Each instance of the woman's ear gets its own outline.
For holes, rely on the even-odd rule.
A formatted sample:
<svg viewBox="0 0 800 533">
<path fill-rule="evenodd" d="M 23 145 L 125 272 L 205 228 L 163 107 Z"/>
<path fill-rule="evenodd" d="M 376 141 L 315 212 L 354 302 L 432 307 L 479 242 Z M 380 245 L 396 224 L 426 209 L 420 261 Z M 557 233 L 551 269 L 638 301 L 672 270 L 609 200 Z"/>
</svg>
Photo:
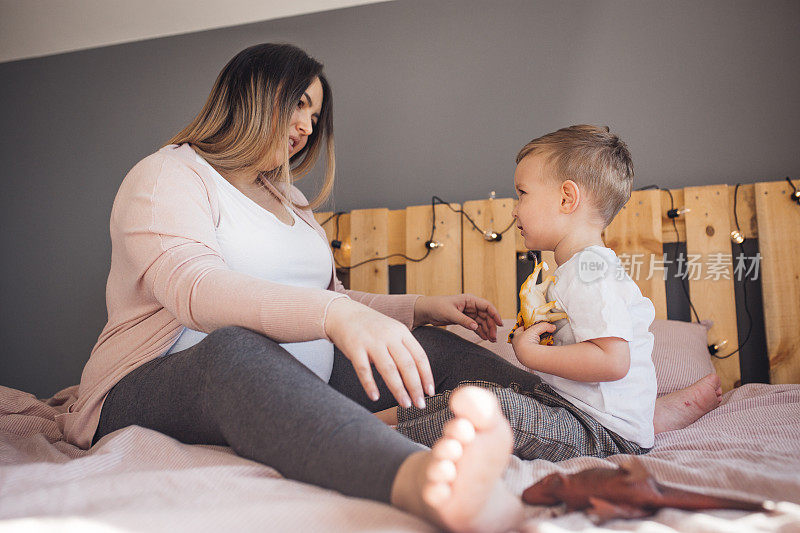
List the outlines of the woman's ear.
<svg viewBox="0 0 800 533">
<path fill-rule="evenodd" d="M 577 184 L 571 180 L 566 180 L 562 182 L 560 191 L 561 195 L 561 200 L 559 208 L 560 212 L 564 214 L 571 214 L 578 208 L 581 198 L 580 190 Z"/>
</svg>

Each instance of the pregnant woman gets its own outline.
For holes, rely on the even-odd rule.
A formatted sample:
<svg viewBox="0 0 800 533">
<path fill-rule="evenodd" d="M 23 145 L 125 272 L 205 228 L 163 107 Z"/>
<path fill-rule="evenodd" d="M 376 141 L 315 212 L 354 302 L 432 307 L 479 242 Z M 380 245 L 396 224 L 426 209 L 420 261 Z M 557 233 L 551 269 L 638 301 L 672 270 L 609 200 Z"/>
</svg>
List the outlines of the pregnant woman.
<svg viewBox="0 0 800 533">
<path fill-rule="evenodd" d="M 511 366 L 487 351 L 439 329 L 421 325 L 458 323 L 477 331 L 482 338 L 495 340 L 500 318 L 490 302 L 471 296 L 376 295 L 344 289 L 336 278 L 331 251 L 311 211 L 327 199 L 333 185 L 334 152 L 331 90 L 319 63 L 294 46 L 265 44 L 244 49 L 222 69 L 200 114 L 165 146 L 136 164 L 121 184 L 111 212 L 112 261 L 107 287 L 108 320 L 83 371 L 78 398 L 57 420 L 68 441 L 86 449 L 113 431 L 132 425 L 153 429 L 186 443 L 229 445 L 238 455 L 272 466 L 285 477 L 391 504 L 449 530 L 504 531 L 521 518 L 521 502 L 499 482 L 511 452 L 511 431 L 494 397 L 483 389 L 463 387 L 449 397 L 454 416 L 432 449 L 412 442 L 371 414 L 398 405 L 424 407 L 425 397 L 456 388 L 461 381 L 481 379 L 502 385 L 534 386 L 540 378 Z M 328 161 L 320 194 L 309 202 L 292 183 L 311 169 L 323 150 Z M 694 414 L 672 414 L 671 422 L 685 425 Z"/>
</svg>

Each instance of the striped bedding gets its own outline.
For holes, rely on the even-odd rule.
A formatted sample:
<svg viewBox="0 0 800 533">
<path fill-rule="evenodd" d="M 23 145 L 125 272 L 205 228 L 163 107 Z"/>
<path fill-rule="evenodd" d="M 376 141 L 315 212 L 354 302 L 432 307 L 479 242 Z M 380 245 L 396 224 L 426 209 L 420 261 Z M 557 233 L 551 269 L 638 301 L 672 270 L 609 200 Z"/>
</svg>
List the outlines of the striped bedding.
<svg viewBox="0 0 800 533">
<path fill-rule="evenodd" d="M 64 442 L 52 418 L 74 399 L 78 387 L 71 387 L 44 401 L 16 389 L 0 387 L 0 531 L 219 531 L 434 531 L 426 523 L 383 504 L 346 497 L 331 491 L 283 479 L 274 469 L 238 457 L 225 447 L 183 444 L 157 432 L 133 425 L 108 435 L 87 452 Z M 751 499 L 765 498 L 779 502 L 775 514 L 716 511 L 696 513 L 668 509 L 647 520 L 613 521 L 604 526 L 633 531 L 800 531 L 800 385 L 748 385 L 726 394 L 721 406 L 685 429 L 658 435 L 654 449 L 641 460 L 657 479 L 668 484 L 709 493 Z M 543 476 L 557 470 L 568 472 L 622 462 L 626 456 L 615 456 L 608 459 L 578 458 L 559 463 L 512 459 L 504 480 L 517 494 Z M 530 505 L 523 531 L 569 531 L 594 528 L 584 515 Z"/>
</svg>

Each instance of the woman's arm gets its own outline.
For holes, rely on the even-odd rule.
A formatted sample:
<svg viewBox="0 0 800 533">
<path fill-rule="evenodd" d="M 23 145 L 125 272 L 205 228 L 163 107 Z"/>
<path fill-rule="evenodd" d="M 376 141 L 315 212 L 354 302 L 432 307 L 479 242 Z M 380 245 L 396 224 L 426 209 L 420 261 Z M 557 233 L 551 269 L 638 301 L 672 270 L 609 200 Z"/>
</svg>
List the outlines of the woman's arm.
<svg viewBox="0 0 800 533">
<path fill-rule="evenodd" d="M 457 324 L 476 331 L 481 338 L 496 342 L 496 327 L 502 325 L 502 320 L 494 306 L 486 300 L 469 294 L 445 296 L 424 296 L 412 294 L 385 295 L 345 289 L 334 273 L 333 286 L 335 291 L 346 295 L 351 299 L 393 318 L 406 325 L 410 329 L 426 324 L 440 325 Z M 302 207 L 308 205 L 308 201 L 300 190 L 292 186 L 290 193 L 291 200 Z M 311 211 L 306 208 L 305 213 L 310 224 L 326 239 L 324 229 L 318 224 Z"/>
<path fill-rule="evenodd" d="M 121 186 L 112 211 L 111 228 L 114 261 L 123 262 L 122 275 L 132 278 L 131 289 L 150 294 L 185 326 L 204 332 L 231 325 L 243 326 L 266 335 L 279 342 L 291 342 L 327 338 L 324 325 L 328 307 L 333 300 L 346 296 L 332 291 L 290 286 L 274 283 L 231 270 L 224 261 L 216 238 L 215 210 L 216 195 L 193 169 L 179 159 L 161 154 L 156 154 L 143 160 L 131 170 Z"/>
<path fill-rule="evenodd" d="M 126 177 L 115 200 L 111 224 L 113 259 L 121 266 L 113 271 L 128 280 L 119 286 L 136 293 L 144 308 L 151 308 L 153 298 L 186 326 L 205 332 L 231 325 L 247 327 L 282 343 L 325 338 L 335 343 L 353 364 L 365 390 L 372 398 L 379 394 L 370 369 L 373 363 L 401 405 L 424 407 L 424 390 L 432 394 L 433 380 L 424 350 L 404 325 L 334 291 L 278 284 L 230 270 L 223 260 L 216 236 L 216 193 L 185 162 L 163 155 L 154 155 L 140 162 Z"/>
<path fill-rule="evenodd" d="M 399 294 L 389 295 L 369 293 L 360 291 L 345 289 L 337 277 L 334 274 L 334 283 L 335 291 L 401 322 L 411 329 L 415 326 L 414 319 L 414 310 L 417 301 L 422 295 L 414 294 Z"/>
</svg>

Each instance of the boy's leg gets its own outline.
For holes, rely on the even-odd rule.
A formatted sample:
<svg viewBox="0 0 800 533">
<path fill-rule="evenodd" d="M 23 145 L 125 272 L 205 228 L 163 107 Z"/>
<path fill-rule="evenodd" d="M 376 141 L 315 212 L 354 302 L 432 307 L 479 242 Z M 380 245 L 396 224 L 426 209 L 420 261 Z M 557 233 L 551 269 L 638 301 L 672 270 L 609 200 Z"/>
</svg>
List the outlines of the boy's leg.
<svg viewBox="0 0 800 533">
<path fill-rule="evenodd" d="M 227 327 L 213 332 L 199 343 L 185 350 L 155 359 L 133 370 L 112 388 L 103 405 L 95 441 L 115 430 L 131 425 L 137 425 L 159 431 L 188 444 L 210 444 L 229 445 L 238 455 L 272 466 L 288 478 L 336 490 L 348 495 L 389 502 L 392 485 L 399 467 L 413 453 L 424 449 L 386 426 L 366 410 L 331 388 L 274 341 L 245 328 Z"/>
<path fill-rule="evenodd" d="M 462 384 L 481 387 L 490 391 L 498 398 L 503 415 L 508 419 L 514 436 L 513 453 L 523 459 L 542 459 L 555 462 L 578 456 L 589 456 L 604 457 L 617 454 L 640 454 L 648 451 L 608 430 L 595 420 L 572 405 L 543 383 L 533 391 L 522 392 L 518 386 L 504 387 L 482 381 L 469 381 Z M 443 428 L 453 415 L 448 408 L 450 390 L 428 399 L 427 409 L 407 408 L 398 408 L 396 430 L 413 440 L 429 447 L 441 437 Z"/>
<path fill-rule="evenodd" d="M 531 372 L 516 367 L 490 351 L 441 328 L 427 326 L 414 329 L 413 334 L 428 355 L 437 393 L 454 389 L 463 381 L 484 381 L 494 383 L 507 387 L 515 383 L 524 391 L 531 391 L 542 382 L 540 378 Z M 397 406 L 396 401 L 378 373 L 373 366 L 373 374 L 380 393 L 380 399 L 375 403 L 366 396 L 350 361 L 336 348 L 333 371 L 329 384 L 370 411 L 376 412 Z M 505 342 L 502 338 L 497 342 Z"/>
</svg>

